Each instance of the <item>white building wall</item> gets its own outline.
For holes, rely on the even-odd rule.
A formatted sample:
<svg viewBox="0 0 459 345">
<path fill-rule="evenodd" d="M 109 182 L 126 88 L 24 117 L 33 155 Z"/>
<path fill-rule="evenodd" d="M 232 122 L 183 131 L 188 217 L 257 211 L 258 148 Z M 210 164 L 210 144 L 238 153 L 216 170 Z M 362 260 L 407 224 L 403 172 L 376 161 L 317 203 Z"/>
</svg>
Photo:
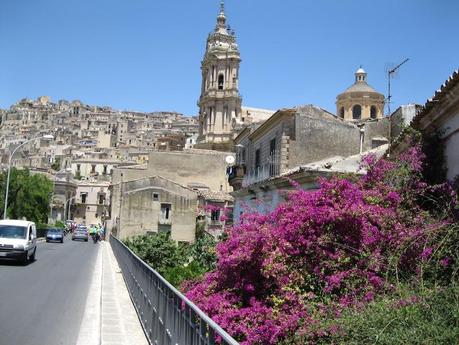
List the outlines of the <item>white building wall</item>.
<svg viewBox="0 0 459 345">
<path fill-rule="evenodd" d="M 258 212 L 256 213 L 266 214 L 274 210 L 277 206 L 285 201 L 285 193 L 289 190 L 294 189 L 294 187 L 289 185 L 284 188 L 274 188 L 270 185 L 269 188 L 273 188 L 266 191 L 258 190 L 254 193 L 242 196 L 235 196 L 233 215 L 233 220 L 234 224 L 239 224 L 240 222 L 241 215 L 245 213 L 251 213 Z M 314 190 L 318 188 L 317 183 L 309 183 L 300 184 L 301 187 L 306 190 Z"/>
<path fill-rule="evenodd" d="M 106 165 L 107 167 L 106 172 L 107 170 L 106 175 L 110 175 L 112 170 L 114 167 L 114 165 L 109 163 L 95 162 L 81 162 L 75 161 L 77 162 L 72 162 L 72 163 L 71 167 L 73 176 L 76 176 L 78 169 L 77 169 L 79 164 L 80 166 L 80 176 L 83 178 L 89 178 L 92 174 L 93 176 L 92 170 L 92 166 L 95 165 L 95 172 L 99 175 L 104 175 L 104 166 Z"/>
<path fill-rule="evenodd" d="M 443 132 L 444 130 L 445 146 L 445 157 L 448 170 L 447 175 L 448 180 L 453 181 L 459 174 L 459 111 L 446 121 L 442 127 Z"/>
</svg>

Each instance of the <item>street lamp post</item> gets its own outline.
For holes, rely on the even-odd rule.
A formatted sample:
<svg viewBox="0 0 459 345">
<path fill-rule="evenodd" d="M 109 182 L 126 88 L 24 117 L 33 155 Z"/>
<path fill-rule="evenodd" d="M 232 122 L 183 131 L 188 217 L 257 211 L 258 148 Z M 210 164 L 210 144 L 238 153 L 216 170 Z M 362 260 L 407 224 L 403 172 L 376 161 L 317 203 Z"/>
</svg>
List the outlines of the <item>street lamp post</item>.
<svg viewBox="0 0 459 345">
<path fill-rule="evenodd" d="M 11 165 L 12 159 L 17 150 L 32 141 L 43 139 L 48 140 L 52 140 L 55 138 L 51 135 L 46 135 L 39 137 L 30 139 L 17 146 L 12 152 L 9 158 L 8 169 L 6 185 L 5 198 L 3 219 L 6 219 L 7 215 L 8 196 L 9 188 L 10 173 L 11 169 Z"/>
</svg>

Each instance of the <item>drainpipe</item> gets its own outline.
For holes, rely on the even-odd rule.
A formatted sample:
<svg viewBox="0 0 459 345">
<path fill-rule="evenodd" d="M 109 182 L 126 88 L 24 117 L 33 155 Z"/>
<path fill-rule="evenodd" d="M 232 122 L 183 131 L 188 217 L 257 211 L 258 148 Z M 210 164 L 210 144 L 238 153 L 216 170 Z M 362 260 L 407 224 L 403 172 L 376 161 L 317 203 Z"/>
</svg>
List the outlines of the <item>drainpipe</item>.
<svg viewBox="0 0 459 345">
<path fill-rule="evenodd" d="M 360 155 L 363 153 L 363 150 L 364 136 L 365 130 L 363 125 L 360 129 L 360 151 L 359 149 Z"/>
</svg>

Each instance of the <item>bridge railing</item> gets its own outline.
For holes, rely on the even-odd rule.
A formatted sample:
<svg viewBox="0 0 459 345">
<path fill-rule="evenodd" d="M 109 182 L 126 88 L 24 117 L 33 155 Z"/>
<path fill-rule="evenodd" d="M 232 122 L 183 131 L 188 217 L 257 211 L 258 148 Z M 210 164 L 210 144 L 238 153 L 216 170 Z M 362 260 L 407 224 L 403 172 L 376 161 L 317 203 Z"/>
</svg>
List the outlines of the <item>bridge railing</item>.
<svg viewBox="0 0 459 345">
<path fill-rule="evenodd" d="M 142 260 L 120 241 L 115 237 L 110 235 L 110 243 L 123 275 L 136 310 L 150 344 L 161 345 L 211 345 L 215 344 L 238 345 L 236 341 L 157 272 Z"/>
</svg>

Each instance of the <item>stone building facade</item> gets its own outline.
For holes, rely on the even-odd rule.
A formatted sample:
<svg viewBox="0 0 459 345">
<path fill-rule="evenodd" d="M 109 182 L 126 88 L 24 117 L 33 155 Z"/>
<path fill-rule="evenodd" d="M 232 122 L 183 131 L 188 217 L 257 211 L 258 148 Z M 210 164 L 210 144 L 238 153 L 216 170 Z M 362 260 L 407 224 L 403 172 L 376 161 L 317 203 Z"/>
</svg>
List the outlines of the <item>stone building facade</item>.
<svg viewBox="0 0 459 345">
<path fill-rule="evenodd" d="M 294 167 L 335 156 L 347 157 L 379 146 L 388 142 L 390 123 L 389 119 L 378 119 L 360 124 L 360 127 L 352 123 L 347 122 L 316 106 L 308 105 L 289 109 L 281 109 L 259 126 L 249 126 L 235 138 L 236 154 L 236 163 L 232 168 L 229 180 L 230 184 L 236 189 L 250 185 L 271 177 L 281 174 Z"/>
<path fill-rule="evenodd" d="M 359 68 L 355 74 L 355 83 L 342 93 L 338 95 L 336 103 L 337 107 L 337 116 L 347 121 L 357 121 L 371 119 L 378 119 L 383 117 L 385 99 L 384 95 L 378 92 L 367 83 L 367 74 L 363 68 Z"/>
<path fill-rule="evenodd" d="M 70 219 L 74 219 L 78 223 L 89 225 L 94 224 L 106 224 L 110 217 L 110 191 L 109 189 L 110 183 L 105 181 L 79 181 L 77 187 L 74 200 L 71 200 L 70 213 Z"/>
<path fill-rule="evenodd" d="M 191 149 L 183 152 L 151 152 L 146 166 L 119 167 L 114 169 L 112 182 L 111 219 L 108 225 L 108 230 L 125 237 L 157 231 L 170 231 L 174 240 L 190 242 L 194 241 L 194 234 L 198 212 L 197 208 L 198 192 L 202 190 L 225 192 L 229 192 L 233 189 L 228 185 L 226 173 L 228 164 L 224 158 L 235 154 L 221 152 Z M 165 224 L 158 223 L 158 205 L 151 193 L 160 189 L 166 193 L 158 199 L 163 203 L 171 203 L 170 211 L 173 216 L 168 228 Z"/>
<path fill-rule="evenodd" d="M 171 238 L 179 242 L 194 242 L 195 238 L 196 215 L 197 201 L 197 194 L 191 189 L 159 176 L 153 176 L 130 181 L 122 184 L 122 190 L 121 194 L 117 193 L 115 198 L 112 199 L 114 204 L 114 212 L 117 216 L 117 223 L 115 228 L 111 229 L 114 234 L 120 238 L 125 238 L 131 236 L 160 232 L 167 232 L 171 233 Z"/>
</svg>

